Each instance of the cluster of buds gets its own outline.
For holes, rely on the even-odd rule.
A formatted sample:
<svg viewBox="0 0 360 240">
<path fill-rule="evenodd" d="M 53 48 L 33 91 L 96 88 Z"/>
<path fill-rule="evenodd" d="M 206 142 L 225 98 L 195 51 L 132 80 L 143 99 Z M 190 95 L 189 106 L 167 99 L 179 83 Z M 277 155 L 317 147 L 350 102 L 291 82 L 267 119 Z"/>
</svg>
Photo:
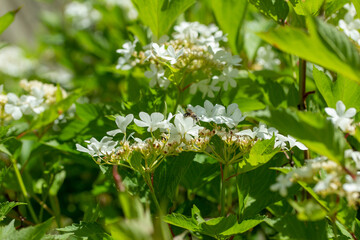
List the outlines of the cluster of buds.
<svg viewBox="0 0 360 240">
<path fill-rule="evenodd" d="M 358 165 L 357 170 L 360 170 L 359 165 L 360 153 L 349 149 L 345 151 L 345 156 L 346 162 L 345 166 L 341 166 L 341 165 L 324 157 L 320 157 L 306 161 L 306 164 L 302 167 L 293 169 L 285 175 L 279 175 L 276 183 L 271 186 L 271 190 L 275 191 L 279 191 L 282 196 L 287 196 L 287 190 L 294 182 L 304 182 L 313 186 L 313 190 L 321 196 L 324 197 L 331 195 L 335 195 L 341 197 L 345 197 L 350 206 L 356 206 L 356 204 L 360 203 L 359 199 L 360 195 L 360 175 L 356 173 L 356 167 L 353 165 Z"/>
<path fill-rule="evenodd" d="M 57 96 L 61 95 L 61 98 L 65 98 L 67 95 L 66 91 L 59 87 L 55 86 L 51 84 L 47 84 L 34 80 L 33 81 L 21 80 L 19 85 L 29 94 L 25 95 L 21 95 L 20 97 L 13 93 L 7 93 L 7 95 L 3 94 L 3 87 L 0 88 L 0 118 L 8 120 L 12 118 L 16 120 L 20 119 L 24 115 L 30 115 L 34 116 L 40 114 L 46 109 L 57 101 Z"/>
<path fill-rule="evenodd" d="M 139 119 L 135 119 L 131 113 L 126 116 L 117 116 L 115 121 L 118 129 L 106 132 L 110 136 L 105 136 L 99 141 L 93 138 L 89 140 L 86 148 L 76 143 L 77 150 L 83 152 L 89 153 L 98 164 L 122 165 L 141 172 L 151 172 L 168 156 L 178 155 L 182 152 L 196 152 L 205 154 L 215 159 L 224 164 L 233 164 L 242 160 L 244 155 L 250 152 L 251 148 L 257 141 L 266 138 L 251 137 L 245 134 L 237 128 L 239 123 L 245 118 L 236 104 L 231 104 L 227 108 L 218 104 L 214 105 L 208 101 L 205 101 L 204 107 L 198 106 L 193 107 L 189 105 L 187 112 L 183 113 L 180 112 L 174 115 L 170 113 L 167 118 L 162 114 L 158 112 L 150 114 L 144 112 L 140 112 Z M 127 128 L 132 122 L 139 127 L 147 128 L 150 136 L 144 140 L 134 137 L 135 133 L 127 134 Z M 123 134 L 122 140 L 116 141 L 111 137 L 119 134 Z M 204 126 L 200 126 L 201 122 Z"/>
<path fill-rule="evenodd" d="M 139 51 L 136 50 L 138 41 L 130 42 L 126 42 L 121 49 L 116 51 L 122 55 L 118 60 L 117 69 L 128 70 L 136 66 L 143 66 L 151 69 L 145 72 L 145 76 L 150 79 L 150 87 L 158 86 L 166 89 L 172 83 L 185 89 L 189 87 L 190 93 L 194 94 L 198 91 L 202 92 L 203 97 L 215 97 L 214 92 L 219 92 L 221 83 L 224 90 L 227 91 L 230 86 L 235 88 L 237 84 L 234 78 L 238 76 L 238 70 L 234 69 L 241 61 L 240 56 L 234 56 L 224 48 L 220 46 L 220 42 L 228 41 L 226 37 L 215 25 L 206 26 L 197 22 L 182 22 L 181 24 L 174 27 L 175 31 L 170 41 L 168 36 L 163 37 L 156 43 L 152 43 L 144 47 Z"/>
</svg>

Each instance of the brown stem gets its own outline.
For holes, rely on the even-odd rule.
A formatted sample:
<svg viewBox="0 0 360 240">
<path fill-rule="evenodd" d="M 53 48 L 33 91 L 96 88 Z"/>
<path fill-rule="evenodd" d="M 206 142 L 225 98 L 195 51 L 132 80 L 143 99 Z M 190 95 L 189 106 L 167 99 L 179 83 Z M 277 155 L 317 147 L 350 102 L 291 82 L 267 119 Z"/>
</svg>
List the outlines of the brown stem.
<svg viewBox="0 0 360 240">
<path fill-rule="evenodd" d="M 119 166 L 115 165 L 113 167 L 113 175 L 114 181 L 118 191 L 120 192 L 124 192 L 125 190 L 125 188 L 123 184 L 122 185 L 122 181 L 121 177 L 118 172 L 118 167 Z"/>
</svg>

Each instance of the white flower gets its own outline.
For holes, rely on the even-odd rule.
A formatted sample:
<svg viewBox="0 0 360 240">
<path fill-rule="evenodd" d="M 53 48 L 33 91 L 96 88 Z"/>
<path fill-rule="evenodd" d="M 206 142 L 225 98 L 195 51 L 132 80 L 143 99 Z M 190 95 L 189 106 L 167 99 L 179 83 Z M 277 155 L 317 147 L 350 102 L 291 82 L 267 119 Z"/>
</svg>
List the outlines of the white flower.
<svg viewBox="0 0 360 240">
<path fill-rule="evenodd" d="M 233 56 L 231 53 L 221 49 L 221 50 L 216 51 L 215 56 L 214 54 L 214 59 L 219 61 L 222 62 L 223 62 L 229 66 L 231 66 L 235 65 L 236 66 L 241 64 L 239 64 L 242 60 L 239 56 L 235 55 Z"/>
<path fill-rule="evenodd" d="M 189 39 L 190 41 L 194 41 L 199 35 L 199 31 L 198 29 L 200 25 L 198 22 L 184 22 L 186 21 L 182 22 L 178 25 L 174 26 L 174 29 L 175 31 L 173 35 L 174 39 Z"/>
<path fill-rule="evenodd" d="M 102 138 L 100 142 L 95 139 L 96 138 L 91 138 L 91 139 L 84 142 L 88 143 L 87 148 L 84 147 L 79 144 L 76 144 L 76 147 L 78 151 L 87 153 L 94 157 L 95 156 L 102 156 L 107 154 L 111 154 L 114 150 L 114 148 L 117 144 L 119 142 L 112 141 L 112 138 L 107 136 L 106 136 Z"/>
<path fill-rule="evenodd" d="M 34 96 L 23 95 L 20 97 L 21 105 L 21 110 L 25 115 L 29 115 L 33 113 L 39 114 L 45 110 L 46 109 L 42 106 L 39 105 L 43 102 L 43 100 L 42 98 L 38 98 Z"/>
<path fill-rule="evenodd" d="M 235 135 L 242 136 L 248 136 L 252 139 L 254 139 L 255 138 L 257 133 L 252 131 L 251 129 L 246 129 L 244 130 L 243 130 L 239 132 L 235 133 Z"/>
<path fill-rule="evenodd" d="M 156 84 L 157 82 L 160 87 L 165 89 L 169 86 L 170 82 L 165 76 L 164 77 L 165 72 L 161 67 L 158 69 L 155 64 L 151 64 L 150 67 L 151 70 L 150 71 L 146 71 L 144 75 L 148 78 L 152 79 L 151 80 L 149 84 L 151 86 L 149 87 L 154 87 Z"/>
<path fill-rule="evenodd" d="M 153 43 L 151 44 L 152 50 L 153 50 L 155 54 L 154 53 L 154 57 L 166 58 L 168 57 L 167 52 L 165 48 L 165 45 L 163 45 L 160 47 L 157 43 Z"/>
<path fill-rule="evenodd" d="M 156 43 L 152 43 L 152 45 L 151 45 L 155 54 L 154 53 L 154 57 L 158 57 L 171 62 L 169 63 L 171 64 L 175 64 L 180 56 L 182 56 L 184 52 L 184 50 L 183 48 L 176 52 L 174 48 L 170 45 L 167 49 L 165 49 L 165 45 L 162 45 L 161 47 Z"/>
<path fill-rule="evenodd" d="M 24 52 L 21 48 L 14 46 L 7 46 L 0 49 L 0 72 L 15 77 L 23 77 L 28 74 L 34 69 L 36 64 L 33 60 L 26 58 Z"/>
<path fill-rule="evenodd" d="M 88 2 L 84 2 L 84 3 L 73 1 L 66 5 L 65 10 L 65 14 L 69 19 L 70 17 L 74 26 L 75 27 L 79 29 L 85 29 L 91 27 L 96 21 L 100 20 L 101 16 L 100 12 L 99 12 L 95 9 L 93 9 L 92 5 Z"/>
<path fill-rule="evenodd" d="M 359 44 L 360 44 L 360 32 L 359 34 L 360 26 L 360 19 L 356 18 L 355 19 L 356 14 L 356 10 L 353 4 L 345 4 L 343 7 L 349 11 L 345 14 L 344 19 L 339 20 L 338 27 L 343 30 L 346 35 Z"/>
<path fill-rule="evenodd" d="M 360 178 L 358 175 L 355 181 L 348 175 L 346 177 L 347 183 L 343 184 L 343 189 L 347 192 L 360 192 Z"/>
<path fill-rule="evenodd" d="M 118 59 L 118 63 L 116 67 L 118 69 L 124 70 L 128 70 L 132 68 L 132 66 L 128 64 L 130 59 L 135 51 L 136 45 L 138 41 L 137 37 L 134 41 L 135 42 L 127 42 L 122 45 L 123 48 L 122 49 L 118 49 L 116 52 L 123 55 L 123 56 Z"/>
<path fill-rule="evenodd" d="M 151 114 L 151 117 L 148 113 L 144 112 L 140 112 L 139 114 L 140 118 L 142 121 L 135 119 L 134 120 L 135 124 L 140 127 L 148 127 L 147 131 L 150 132 L 152 132 L 158 129 L 159 128 L 163 128 L 164 126 L 164 121 L 163 123 L 164 117 L 164 115 L 158 112 L 155 112 Z"/>
<path fill-rule="evenodd" d="M 351 149 L 347 149 L 346 151 L 345 149 L 345 154 L 344 154 L 346 158 L 350 158 L 355 162 L 356 166 L 357 169 L 360 170 L 360 152 L 356 151 L 354 151 Z"/>
<path fill-rule="evenodd" d="M 220 86 L 216 86 L 219 81 L 218 77 L 216 76 L 214 76 L 212 80 L 208 79 L 206 79 L 202 80 L 197 83 L 193 83 L 190 87 L 190 92 L 191 94 L 195 94 L 197 91 L 198 90 L 203 93 L 201 98 L 205 98 L 207 96 L 212 98 L 215 97 L 214 92 L 218 92 L 220 90 Z"/>
<path fill-rule="evenodd" d="M 242 116 L 242 114 L 236 103 L 231 103 L 227 108 L 224 118 L 225 123 L 229 128 L 233 128 L 237 126 L 239 123 L 245 119 L 245 116 Z"/>
<path fill-rule="evenodd" d="M 291 179 L 290 181 L 291 176 L 290 174 L 284 175 L 282 174 L 278 176 L 276 180 L 277 182 L 269 187 L 273 191 L 279 191 L 280 195 L 284 197 L 287 195 L 287 188 L 289 188 L 292 184 Z"/>
<path fill-rule="evenodd" d="M 199 88 L 199 90 L 203 93 L 202 97 L 203 99 L 206 95 L 207 96 L 211 98 L 215 97 L 214 92 L 218 92 L 220 89 L 219 85 L 218 87 L 217 85 L 219 81 L 219 80 L 215 75 L 211 81 L 208 79 L 206 80 L 208 85 L 210 83 L 210 84 L 203 88 Z"/>
<path fill-rule="evenodd" d="M 123 8 L 124 12 L 125 12 L 126 16 L 129 20 L 136 20 L 138 16 L 138 13 L 136 9 L 132 3 L 131 0 L 105 0 L 105 2 L 109 5 L 117 5 L 122 8 Z"/>
<path fill-rule="evenodd" d="M 13 93 L 9 93 L 7 94 L 7 98 L 8 100 L 6 105 L 5 103 L 5 111 L 6 113 L 11 115 L 15 120 L 17 120 L 21 118 L 23 114 L 21 110 L 21 102 L 19 98 Z"/>
<path fill-rule="evenodd" d="M 183 140 L 188 141 L 192 140 L 193 138 L 198 136 L 198 132 L 203 128 L 197 125 L 196 126 L 196 122 L 193 118 L 189 117 L 185 117 L 180 113 L 175 115 L 174 125 L 170 125 L 170 141 L 174 141 L 179 142 L 183 139 Z"/>
<path fill-rule="evenodd" d="M 170 64 L 175 64 L 180 56 L 182 56 L 184 52 L 184 48 L 183 48 L 176 52 L 174 48 L 172 47 L 174 46 L 169 46 L 167 49 L 168 56 L 168 60 L 170 60 Z"/>
<path fill-rule="evenodd" d="M 341 129 L 342 131 L 347 132 L 354 132 L 356 127 L 352 126 L 353 119 L 350 119 L 355 116 L 356 112 L 356 108 L 351 108 L 347 110 L 343 102 L 339 100 L 336 104 L 336 110 L 332 108 L 327 107 L 326 106 L 325 111 L 330 117 L 326 118 L 330 120 L 331 120 L 333 124 Z"/>
<path fill-rule="evenodd" d="M 326 190 L 330 189 L 330 187 L 331 183 L 335 176 L 331 174 L 328 175 L 324 178 L 326 179 L 321 180 L 317 183 L 313 189 L 316 192 L 326 191 Z"/>
<path fill-rule="evenodd" d="M 227 91 L 228 89 L 228 85 L 229 85 L 234 88 L 235 88 L 237 84 L 235 80 L 233 79 L 236 78 L 238 75 L 238 70 L 231 68 L 233 67 L 228 67 L 223 70 L 222 75 L 220 75 L 219 80 L 224 82 L 223 85 L 224 90 Z"/>
<path fill-rule="evenodd" d="M 288 138 L 281 134 L 277 134 L 275 140 L 274 148 L 280 147 L 280 148 L 284 150 L 288 150 L 287 146 Z"/>
<path fill-rule="evenodd" d="M 114 136 L 119 133 L 123 133 L 126 134 L 126 129 L 129 124 L 130 124 L 134 117 L 133 114 L 129 114 L 125 117 L 121 116 L 117 116 L 115 121 L 117 126 L 118 126 L 118 129 L 110 131 L 107 132 L 108 135 L 113 136 Z"/>
<path fill-rule="evenodd" d="M 265 46 L 267 47 L 260 47 L 257 52 L 257 56 L 255 61 L 265 69 L 267 69 L 271 70 L 275 68 L 275 66 L 280 65 L 280 60 L 276 58 L 276 54 L 275 53 L 270 45 Z"/>
<path fill-rule="evenodd" d="M 290 147 L 290 149 L 296 146 L 297 147 L 301 150 L 307 150 L 308 148 L 303 144 L 299 142 L 297 142 L 297 140 L 291 136 L 289 134 L 287 137 Z"/>
</svg>

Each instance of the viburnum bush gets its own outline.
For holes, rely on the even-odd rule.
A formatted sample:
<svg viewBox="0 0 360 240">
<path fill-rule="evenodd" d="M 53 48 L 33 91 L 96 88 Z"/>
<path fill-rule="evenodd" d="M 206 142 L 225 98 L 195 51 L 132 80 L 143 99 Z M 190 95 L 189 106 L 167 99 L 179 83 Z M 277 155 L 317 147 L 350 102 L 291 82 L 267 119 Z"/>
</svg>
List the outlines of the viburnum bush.
<svg viewBox="0 0 360 240">
<path fill-rule="evenodd" d="M 117 239 L 121 240 L 168 239 L 360 239 L 360 126 L 359 122 L 360 96 L 360 20 L 357 13 L 360 9 L 359 1 L 311 0 L 307 1 L 207 0 L 97 0 L 87 1 L 64 1 L 56 11 L 40 10 L 39 19 L 44 27 L 37 39 L 37 51 L 0 41 L 0 239 Z M 17 13 L 28 11 L 25 6 L 0 16 L 0 35 L 17 17 Z M 44 9 L 51 9 L 52 1 L 46 1 Z"/>
</svg>

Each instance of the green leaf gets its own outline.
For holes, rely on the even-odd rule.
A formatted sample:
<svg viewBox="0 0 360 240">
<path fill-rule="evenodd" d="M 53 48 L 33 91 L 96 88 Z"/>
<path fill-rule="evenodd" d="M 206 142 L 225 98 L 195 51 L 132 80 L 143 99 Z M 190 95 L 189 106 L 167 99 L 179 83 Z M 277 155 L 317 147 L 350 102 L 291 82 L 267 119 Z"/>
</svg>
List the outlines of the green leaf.
<svg viewBox="0 0 360 240">
<path fill-rule="evenodd" d="M 347 108 L 353 107 L 360 110 L 360 95 L 358 94 L 360 91 L 360 85 L 357 83 L 346 78 L 341 75 L 339 75 L 336 81 L 332 82 L 328 76 L 323 72 L 319 70 L 314 67 L 313 71 L 313 75 L 316 85 L 326 102 L 328 106 L 332 108 L 336 108 L 336 102 L 340 100 L 344 103 Z"/>
<path fill-rule="evenodd" d="M 283 51 L 292 54 L 296 55 L 306 60 L 322 66 L 331 70 L 337 72 L 354 81 L 360 82 L 360 57 L 358 51 L 344 33 L 340 32 L 333 26 L 323 22 L 317 18 L 307 17 L 307 25 L 309 29 L 309 34 L 302 29 L 295 28 L 287 26 L 283 27 L 279 27 L 273 31 L 260 33 L 258 35 L 264 40 Z"/>
<path fill-rule="evenodd" d="M 284 163 L 284 155 L 277 155 L 271 161 L 264 165 L 252 171 L 248 172 L 238 175 L 236 179 L 237 183 L 237 187 L 239 204 L 240 217 L 241 219 L 250 217 L 255 215 L 265 208 L 269 205 L 273 203 L 282 199 L 280 195 L 270 190 L 270 186 L 276 182 L 277 173 L 269 169 L 269 168 L 274 166 L 278 166 Z"/>
<path fill-rule="evenodd" d="M 14 10 L 6 13 L 6 14 L 0 17 L 0 34 L 2 34 L 6 29 L 14 20 L 16 13 L 22 8 L 18 8 Z"/>
<path fill-rule="evenodd" d="M 323 219 L 326 217 L 327 213 L 319 204 L 314 202 L 314 200 L 306 200 L 302 202 L 297 202 L 290 199 L 289 198 L 289 202 L 294 209 L 296 210 L 297 214 L 297 218 L 301 221 L 318 221 Z"/>
<path fill-rule="evenodd" d="M 244 161 L 240 162 L 239 165 L 240 168 L 239 171 L 241 173 L 247 172 L 253 170 L 262 165 L 268 162 L 275 154 L 279 152 L 279 149 L 274 149 L 275 140 L 275 136 L 271 137 L 273 138 L 267 140 L 257 141 L 250 151 L 249 156 L 244 159 Z"/>
<path fill-rule="evenodd" d="M 233 52 L 235 53 L 239 53 L 239 46 L 238 46 L 240 34 L 240 30 L 244 21 L 245 16 L 248 3 L 247 1 L 230 0 L 224 1 L 212 0 L 211 3 L 212 9 L 215 15 L 217 21 L 223 31 L 228 34 L 228 40 Z"/>
<path fill-rule="evenodd" d="M 18 202 L 3 202 L 1 203 L 0 204 L 0 221 L 4 220 L 6 216 L 6 214 L 8 214 L 11 210 L 13 208 L 20 205 L 26 205 L 26 203 Z"/>
<path fill-rule="evenodd" d="M 6 226 L 0 227 L 0 239 L 13 240 L 25 239 L 28 240 L 37 240 L 42 239 L 43 235 L 44 236 L 51 226 L 53 219 L 54 218 L 51 218 L 46 221 L 42 223 L 37 225 L 24 228 L 20 230 L 16 231 L 14 224 L 15 220 L 11 221 L 11 223 L 10 224 Z"/>
<path fill-rule="evenodd" d="M 301 240 L 310 239 L 323 240 L 327 239 L 326 229 L 327 225 L 326 220 L 319 221 L 315 222 L 306 222 L 298 221 L 295 215 L 286 215 L 280 218 L 270 219 L 265 219 L 265 221 L 272 227 L 276 229 L 279 233 L 278 239 Z"/>
<path fill-rule="evenodd" d="M 284 134 L 288 134 L 294 137 L 307 146 L 311 150 L 332 160 L 339 163 L 343 162 L 345 146 L 347 145 L 342 133 L 334 127 L 332 123 L 324 117 L 317 113 L 307 112 L 303 112 L 292 109 L 269 109 L 271 110 L 260 111 L 256 114 L 258 118 L 266 123 L 270 126 L 274 127 Z"/>
<path fill-rule="evenodd" d="M 75 91 L 64 99 L 59 102 L 58 102 L 53 105 L 48 109 L 39 115 L 32 123 L 30 127 L 31 130 L 33 130 L 41 128 L 51 123 L 57 119 L 60 115 L 70 108 L 73 103 L 81 96 L 85 93 L 81 90 L 77 90 Z"/>
<path fill-rule="evenodd" d="M 53 196 L 56 196 L 65 179 L 66 175 L 66 171 L 64 170 L 55 174 L 53 183 L 52 184 L 50 187 L 49 194 Z"/>
<path fill-rule="evenodd" d="M 170 1 L 166 0 L 132 0 L 137 9 L 140 17 L 144 24 L 149 26 L 153 33 L 155 37 L 159 38 L 163 35 L 166 34 L 170 27 L 174 22 L 178 16 L 182 13 L 188 8 L 195 3 L 195 0 L 174 0 Z"/>
<path fill-rule="evenodd" d="M 294 1 L 295 0 L 291 1 L 294 7 L 295 12 L 299 15 L 318 15 L 318 13 L 320 9 L 324 2 L 324 0 L 298 0 Z"/>
<path fill-rule="evenodd" d="M 351 2 L 354 4 L 357 14 L 358 19 L 360 16 L 359 17 L 360 9 L 360 0 L 353 0 Z"/>
<path fill-rule="evenodd" d="M 334 108 L 336 104 L 336 100 L 333 95 L 332 90 L 333 85 L 331 80 L 325 73 L 320 70 L 318 70 L 314 65 L 313 70 L 313 75 L 316 85 L 316 86 L 324 99 L 329 107 L 330 107 Z"/>
<path fill-rule="evenodd" d="M 237 219 L 235 215 L 230 215 L 226 217 L 213 218 L 206 221 L 201 217 L 200 212 L 194 204 L 192 218 L 185 217 L 181 214 L 177 213 L 173 213 L 164 217 L 164 221 L 173 225 L 206 235 L 220 239 L 234 235 L 243 233 L 253 228 L 257 225 L 264 221 L 265 217 L 259 216 L 255 217 L 251 219 L 246 219 L 238 223 Z"/>
<path fill-rule="evenodd" d="M 210 162 L 210 158 L 205 155 L 200 154 L 196 154 L 194 161 L 191 162 L 191 164 L 181 180 L 181 185 L 185 187 L 188 191 L 192 192 L 196 192 L 199 189 L 205 184 L 209 182 L 219 175 L 219 165 L 217 161 L 213 162 Z"/>
<path fill-rule="evenodd" d="M 64 228 L 60 228 L 56 231 L 62 232 L 76 239 L 85 239 L 100 240 L 104 240 L 104 239 L 108 240 L 112 239 L 110 235 L 97 223 L 93 222 L 89 223 L 80 221 L 80 223 L 78 224 L 73 224 Z"/>
<path fill-rule="evenodd" d="M 279 23 L 283 23 L 288 14 L 289 10 L 289 8 L 287 2 L 283 0 L 249 0 L 250 3 L 257 7 L 260 12 L 269 17 L 270 17 Z"/>
<path fill-rule="evenodd" d="M 184 152 L 179 155 L 175 157 L 170 157 L 157 168 L 154 175 L 154 189 L 157 196 L 161 199 L 167 198 L 173 202 L 175 195 L 179 183 L 191 164 L 195 156 L 195 153 L 189 152 Z"/>
</svg>

